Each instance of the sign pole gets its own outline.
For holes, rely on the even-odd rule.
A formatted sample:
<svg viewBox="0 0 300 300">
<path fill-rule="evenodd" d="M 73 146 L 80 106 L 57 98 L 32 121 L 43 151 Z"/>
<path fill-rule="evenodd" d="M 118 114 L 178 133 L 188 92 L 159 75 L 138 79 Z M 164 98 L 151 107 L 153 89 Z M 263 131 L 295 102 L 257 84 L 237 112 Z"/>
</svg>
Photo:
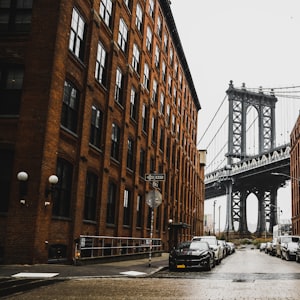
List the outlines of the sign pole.
<svg viewBox="0 0 300 300">
<path fill-rule="evenodd" d="M 154 215 L 154 208 L 159 206 L 162 202 L 162 196 L 160 192 L 156 189 L 158 185 L 156 181 L 164 181 L 165 174 L 146 174 L 146 176 L 145 177 L 147 181 L 152 181 L 152 185 L 153 189 L 146 196 L 146 202 L 151 209 L 151 226 L 150 230 L 149 259 L 149 267 L 151 267 L 152 254 L 153 240 L 152 242 L 153 237 L 153 233 Z"/>
<path fill-rule="evenodd" d="M 149 257 L 149 267 L 151 267 L 152 253 L 152 245 L 153 231 L 154 215 L 154 209 L 155 208 L 151 207 L 151 222 L 150 237 L 150 242 Z"/>
</svg>

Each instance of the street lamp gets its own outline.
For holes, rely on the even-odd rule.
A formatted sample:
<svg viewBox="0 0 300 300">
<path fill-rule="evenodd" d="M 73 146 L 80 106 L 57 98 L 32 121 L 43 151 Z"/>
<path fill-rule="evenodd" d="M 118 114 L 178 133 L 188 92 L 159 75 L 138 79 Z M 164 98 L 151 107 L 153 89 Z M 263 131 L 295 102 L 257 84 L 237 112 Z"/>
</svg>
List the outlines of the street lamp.
<svg viewBox="0 0 300 300">
<path fill-rule="evenodd" d="M 26 204 L 26 200 L 25 198 L 27 194 L 27 187 L 28 173 L 24 171 L 20 171 L 17 175 L 17 179 L 18 179 L 20 183 L 19 190 L 19 198 L 20 203 L 24 205 Z"/>
<path fill-rule="evenodd" d="M 216 200 L 214 200 L 213 207 L 213 235 L 215 235 L 215 210 Z"/>
<path fill-rule="evenodd" d="M 50 204 L 50 203 L 47 199 L 50 193 L 51 197 L 51 201 L 52 200 L 55 189 L 55 186 L 58 182 L 58 177 L 55 175 L 51 175 L 50 177 L 49 175 L 48 181 L 50 185 L 50 187 L 48 186 L 46 187 L 45 192 L 45 199 L 46 197 L 45 206 L 51 205 Z"/>
<path fill-rule="evenodd" d="M 278 176 L 282 176 L 286 177 L 290 179 L 293 179 L 299 181 L 300 179 L 300 178 L 297 178 L 284 173 L 274 172 L 272 172 L 271 175 Z"/>
<path fill-rule="evenodd" d="M 265 208 L 268 207 L 272 207 L 277 210 L 277 220 L 278 230 L 281 235 L 280 220 L 280 213 L 282 213 L 282 211 L 279 206 L 269 203 L 270 204 L 266 204 L 265 207 Z M 267 231 L 267 227 L 265 230 L 265 232 Z M 265 224 L 267 223 L 266 221 Z M 266 238 L 266 233 L 265 235 Z M 271 209 L 270 210 L 271 212 Z"/>
</svg>

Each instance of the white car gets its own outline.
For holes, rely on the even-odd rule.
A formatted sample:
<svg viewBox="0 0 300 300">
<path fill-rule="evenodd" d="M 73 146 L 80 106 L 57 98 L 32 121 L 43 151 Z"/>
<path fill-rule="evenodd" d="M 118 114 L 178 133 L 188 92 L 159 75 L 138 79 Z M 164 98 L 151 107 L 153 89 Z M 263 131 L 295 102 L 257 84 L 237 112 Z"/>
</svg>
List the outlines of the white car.
<svg viewBox="0 0 300 300">
<path fill-rule="evenodd" d="M 223 257 L 221 246 L 218 241 L 216 236 L 194 236 L 192 239 L 192 241 L 207 241 L 210 247 L 214 252 L 215 254 L 215 258 L 216 264 L 219 264 L 221 261 Z"/>
<path fill-rule="evenodd" d="M 281 240 L 281 258 L 283 258 L 287 260 L 292 260 L 290 259 L 296 260 L 296 254 L 298 246 L 299 240 L 300 242 L 300 237 L 298 236 L 288 236 Z"/>
</svg>

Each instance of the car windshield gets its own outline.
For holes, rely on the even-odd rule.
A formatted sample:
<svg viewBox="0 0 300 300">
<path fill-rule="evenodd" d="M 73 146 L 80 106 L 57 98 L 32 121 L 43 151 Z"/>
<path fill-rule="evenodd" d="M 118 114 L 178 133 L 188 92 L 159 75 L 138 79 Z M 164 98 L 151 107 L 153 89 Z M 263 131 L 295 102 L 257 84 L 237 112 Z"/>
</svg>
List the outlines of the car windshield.
<svg viewBox="0 0 300 300">
<path fill-rule="evenodd" d="M 282 241 L 283 243 L 296 242 L 296 243 L 299 242 L 299 237 L 285 236 L 287 237 L 282 237 Z"/>
<path fill-rule="evenodd" d="M 191 243 L 189 249 L 190 250 L 208 250 L 209 248 L 208 244 L 206 242 L 200 241 L 194 241 L 192 242 Z"/>
<path fill-rule="evenodd" d="M 209 238 L 201 237 L 201 241 L 207 242 L 208 244 L 213 245 L 217 245 L 217 240 L 213 238 Z"/>
</svg>

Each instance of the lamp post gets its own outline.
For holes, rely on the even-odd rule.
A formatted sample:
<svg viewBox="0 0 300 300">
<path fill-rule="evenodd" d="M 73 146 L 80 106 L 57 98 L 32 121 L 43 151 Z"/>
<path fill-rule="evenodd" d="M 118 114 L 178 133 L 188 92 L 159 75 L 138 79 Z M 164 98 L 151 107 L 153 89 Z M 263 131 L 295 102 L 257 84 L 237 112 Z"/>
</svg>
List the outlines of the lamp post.
<svg viewBox="0 0 300 300">
<path fill-rule="evenodd" d="M 214 200 L 213 207 L 213 235 L 215 235 L 215 210 L 216 200 Z"/>
</svg>

